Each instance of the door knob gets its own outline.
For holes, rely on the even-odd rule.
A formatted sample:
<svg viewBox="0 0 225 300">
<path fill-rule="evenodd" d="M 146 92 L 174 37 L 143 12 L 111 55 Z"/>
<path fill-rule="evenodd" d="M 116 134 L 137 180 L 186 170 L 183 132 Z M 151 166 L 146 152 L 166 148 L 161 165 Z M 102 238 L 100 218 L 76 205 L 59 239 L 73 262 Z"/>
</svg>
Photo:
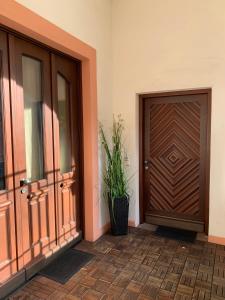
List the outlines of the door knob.
<svg viewBox="0 0 225 300">
<path fill-rule="evenodd" d="M 146 165 L 150 162 L 148 160 L 144 160 L 144 164 Z"/>
</svg>

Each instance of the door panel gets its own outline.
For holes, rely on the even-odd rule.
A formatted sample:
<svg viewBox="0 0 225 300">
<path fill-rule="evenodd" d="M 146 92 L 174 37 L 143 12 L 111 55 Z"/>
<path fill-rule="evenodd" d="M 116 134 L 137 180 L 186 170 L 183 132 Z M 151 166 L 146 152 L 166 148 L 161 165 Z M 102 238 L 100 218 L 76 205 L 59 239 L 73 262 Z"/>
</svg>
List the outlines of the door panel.
<svg viewBox="0 0 225 300">
<path fill-rule="evenodd" d="M 158 224 L 200 231 L 204 231 L 205 203 L 204 194 L 205 176 L 204 172 L 206 155 L 207 105 L 208 101 L 207 94 L 187 95 L 148 98 L 144 100 L 144 188 L 145 210 L 145 220 Z"/>
<path fill-rule="evenodd" d="M 79 235 L 81 227 L 80 203 L 81 167 L 80 143 L 81 128 L 79 119 L 81 113 L 80 96 L 79 92 L 80 66 L 78 62 L 53 54 L 47 50 L 12 35 L 0 31 L 0 239 L 0 285 L 19 271 L 26 268 L 28 278 L 42 263 L 37 265 L 33 268 L 29 268 L 54 252 Z"/>
<path fill-rule="evenodd" d="M 50 82 L 50 54 L 41 48 L 17 38 L 10 36 L 9 42 L 10 50 L 11 84 L 13 139 L 16 198 L 18 253 L 19 268 L 21 268 L 29 263 L 41 258 L 54 248 L 56 244 L 55 219 L 54 182 L 54 174 L 52 132 L 52 112 Z"/>
<path fill-rule="evenodd" d="M 17 271 L 16 252 L 15 229 L 15 220 L 14 197 L 13 171 L 12 156 L 11 130 L 10 115 L 10 103 L 9 84 L 8 61 L 7 36 L 5 32 L 0 32 L 0 142 L 1 146 L 0 151 L 0 236 L 1 240 L 0 245 L 0 285 Z"/>
<path fill-rule="evenodd" d="M 80 143 L 79 132 L 80 130 L 78 116 L 79 107 L 78 86 L 78 65 L 74 62 L 63 57 L 52 54 L 52 65 L 53 109 L 54 146 L 55 152 L 55 173 L 56 187 L 57 209 L 57 237 L 58 243 L 62 245 L 77 236 L 80 229 L 80 207 L 79 209 L 80 193 L 79 189 L 80 183 L 80 169 L 81 161 L 79 161 L 79 153 Z"/>
</svg>

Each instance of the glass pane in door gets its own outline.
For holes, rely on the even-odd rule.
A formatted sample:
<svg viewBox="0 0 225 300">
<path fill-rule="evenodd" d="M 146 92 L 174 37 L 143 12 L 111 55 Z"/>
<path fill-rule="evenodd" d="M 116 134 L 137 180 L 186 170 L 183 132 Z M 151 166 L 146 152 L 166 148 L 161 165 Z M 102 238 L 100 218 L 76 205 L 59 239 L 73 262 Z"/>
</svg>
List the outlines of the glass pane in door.
<svg viewBox="0 0 225 300">
<path fill-rule="evenodd" d="M 0 93 L 0 190 L 4 190 L 5 188 L 5 168 L 4 151 L 4 147 L 3 130 L 3 126 L 2 109 L 2 98 Z"/>
<path fill-rule="evenodd" d="M 27 178 L 32 181 L 42 179 L 44 176 L 44 164 L 43 141 L 43 118 L 42 114 L 43 104 L 42 99 L 41 76 L 41 62 L 35 59 L 23 55 L 22 59 L 23 81 L 24 103 L 24 115 L 25 137 L 26 164 Z"/>
<path fill-rule="evenodd" d="M 69 106 L 68 92 L 69 90 L 68 84 L 64 78 L 59 74 L 57 74 L 58 99 L 58 113 L 59 127 L 60 149 L 60 172 L 63 173 L 69 172 L 71 169 L 71 153 L 70 144 L 71 146 L 70 139 L 70 129 L 69 112 L 68 114 Z"/>
</svg>

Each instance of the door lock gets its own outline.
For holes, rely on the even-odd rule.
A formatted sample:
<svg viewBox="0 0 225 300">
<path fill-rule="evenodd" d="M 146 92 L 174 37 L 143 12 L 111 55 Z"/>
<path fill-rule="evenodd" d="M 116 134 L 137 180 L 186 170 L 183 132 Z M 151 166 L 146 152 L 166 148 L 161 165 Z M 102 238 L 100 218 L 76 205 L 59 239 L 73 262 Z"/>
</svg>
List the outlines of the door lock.
<svg viewBox="0 0 225 300">
<path fill-rule="evenodd" d="M 27 189 L 26 188 L 22 188 L 21 190 L 21 194 L 23 194 L 27 193 Z"/>
</svg>

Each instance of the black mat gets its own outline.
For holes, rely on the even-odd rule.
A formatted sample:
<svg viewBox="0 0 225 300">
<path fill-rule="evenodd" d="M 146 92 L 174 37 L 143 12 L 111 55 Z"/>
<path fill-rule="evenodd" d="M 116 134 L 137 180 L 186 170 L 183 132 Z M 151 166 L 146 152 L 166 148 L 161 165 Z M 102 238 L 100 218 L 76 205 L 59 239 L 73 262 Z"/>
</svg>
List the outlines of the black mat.
<svg viewBox="0 0 225 300">
<path fill-rule="evenodd" d="M 40 275 L 47 277 L 60 283 L 64 284 L 77 272 L 85 265 L 95 256 L 92 254 L 78 250 L 74 249 L 69 249 L 67 251 L 52 262 L 39 272 Z"/>
<path fill-rule="evenodd" d="M 158 226 L 158 227 L 155 232 L 155 235 L 162 237 L 176 240 L 186 242 L 192 243 L 195 241 L 197 232 L 191 231 L 190 231 L 179 229 L 168 227 L 162 226 Z"/>
</svg>

